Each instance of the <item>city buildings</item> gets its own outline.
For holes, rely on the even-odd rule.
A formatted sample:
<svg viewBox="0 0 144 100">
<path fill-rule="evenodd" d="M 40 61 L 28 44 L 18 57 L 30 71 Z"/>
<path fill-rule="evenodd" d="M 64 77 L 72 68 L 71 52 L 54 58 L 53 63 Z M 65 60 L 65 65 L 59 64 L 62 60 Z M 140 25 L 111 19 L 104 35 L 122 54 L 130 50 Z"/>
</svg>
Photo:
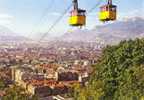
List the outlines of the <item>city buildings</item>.
<svg viewBox="0 0 144 100">
<path fill-rule="evenodd" d="M 92 47 L 92 44 L 77 43 L 76 45 L 68 43 L 58 42 L 58 43 L 42 45 L 40 47 L 36 47 L 32 45 L 30 46 L 29 44 L 19 45 L 20 44 L 11 45 L 11 49 L 9 46 L 2 46 L 4 47 L 0 49 L 0 67 L 1 65 L 0 76 L 3 80 L 4 79 L 8 86 L 13 85 L 11 84 L 16 84 L 20 86 L 26 90 L 28 94 L 32 95 L 36 95 L 42 99 L 43 100 L 48 100 L 45 98 L 57 98 L 57 100 L 64 100 L 61 98 L 66 98 L 62 96 L 61 95 L 70 93 L 73 85 L 76 84 L 82 85 L 86 85 L 87 82 L 93 70 L 91 66 L 96 63 L 101 54 L 101 50 L 97 48 L 93 45 Z M 3 95 L 4 91 L 3 90 L 0 94 Z"/>
</svg>

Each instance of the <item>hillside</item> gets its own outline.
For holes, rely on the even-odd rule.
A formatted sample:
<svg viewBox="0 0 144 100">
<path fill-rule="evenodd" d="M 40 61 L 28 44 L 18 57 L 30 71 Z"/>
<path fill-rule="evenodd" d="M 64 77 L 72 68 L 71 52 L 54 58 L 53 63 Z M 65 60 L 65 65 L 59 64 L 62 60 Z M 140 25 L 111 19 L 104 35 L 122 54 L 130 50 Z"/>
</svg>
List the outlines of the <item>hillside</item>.
<svg viewBox="0 0 144 100">
<path fill-rule="evenodd" d="M 103 50 L 103 54 L 101 58 L 98 63 L 94 66 L 94 71 L 89 81 L 89 83 L 85 88 L 77 87 L 76 86 L 75 92 L 76 90 L 75 96 L 77 100 L 144 100 L 142 99 L 144 96 L 144 37 L 143 39 L 139 39 L 126 41 L 121 42 L 119 45 L 113 46 L 108 46 Z"/>
</svg>

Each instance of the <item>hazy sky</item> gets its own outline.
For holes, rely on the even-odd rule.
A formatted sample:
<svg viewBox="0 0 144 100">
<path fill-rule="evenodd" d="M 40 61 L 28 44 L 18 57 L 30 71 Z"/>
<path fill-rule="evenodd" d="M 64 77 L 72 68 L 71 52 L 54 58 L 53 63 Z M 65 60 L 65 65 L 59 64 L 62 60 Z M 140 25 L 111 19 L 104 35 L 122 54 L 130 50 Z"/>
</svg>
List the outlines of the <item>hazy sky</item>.
<svg viewBox="0 0 144 100">
<path fill-rule="evenodd" d="M 40 35 L 35 33 L 42 32 L 47 32 L 48 29 L 53 23 L 61 14 L 70 4 L 72 0 L 0 0 L 0 24 L 9 28 L 15 32 L 24 35 L 29 35 L 31 32 L 31 35 Z M 138 15 L 142 16 L 141 13 L 144 8 L 144 0 L 113 0 L 114 4 L 117 4 L 118 8 L 118 13 L 119 19 L 123 18 L 124 17 L 138 16 Z M 53 29 L 55 30 L 51 31 L 51 34 L 61 34 L 65 32 L 65 31 L 69 29 L 68 21 L 69 13 L 62 19 L 62 21 Z M 86 28 L 91 28 L 100 23 L 98 20 L 97 16 L 99 9 L 97 6 L 96 9 L 88 15 L 87 20 L 87 24 Z M 99 0 L 79 0 L 80 6 L 79 4 L 80 7 L 88 10 L 92 8 Z M 106 4 L 106 0 L 101 0 L 103 5 L 105 2 Z"/>
</svg>

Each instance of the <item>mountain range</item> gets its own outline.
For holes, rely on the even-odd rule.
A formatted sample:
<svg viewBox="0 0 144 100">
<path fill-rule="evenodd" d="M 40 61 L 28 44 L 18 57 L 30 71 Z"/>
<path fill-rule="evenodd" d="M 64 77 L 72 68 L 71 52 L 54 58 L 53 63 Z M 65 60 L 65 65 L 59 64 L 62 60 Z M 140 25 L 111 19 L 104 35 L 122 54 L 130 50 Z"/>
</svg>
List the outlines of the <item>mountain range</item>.
<svg viewBox="0 0 144 100">
<path fill-rule="evenodd" d="M 119 43 L 121 40 L 132 39 L 139 37 L 139 38 L 144 37 L 144 18 L 138 17 L 134 17 L 132 18 L 124 19 L 120 21 L 118 21 L 111 23 L 103 23 L 103 25 L 98 25 L 94 27 L 94 28 L 90 30 L 82 29 L 78 29 L 74 31 L 68 32 L 59 37 L 54 38 L 49 35 L 47 37 L 49 41 L 59 40 L 60 41 L 71 41 L 78 42 L 76 41 L 87 42 L 95 42 L 108 44 L 112 44 Z M 26 37 L 19 35 L 19 34 L 12 31 L 8 28 L 3 26 L 0 26 L 0 41 L 20 41 L 30 41 L 32 40 L 27 37 Z"/>
<path fill-rule="evenodd" d="M 121 40 L 132 39 L 139 37 L 139 38 L 144 37 L 144 18 L 138 17 L 132 17 L 134 18 L 122 19 L 124 20 L 114 22 L 109 24 L 107 23 L 103 23 L 103 25 L 96 26 L 91 30 L 78 30 L 71 32 L 69 32 L 63 35 L 60 39 L 66 41 L 86 41 L 84 42 L 90 41 L 105 42 L 107 44 L 114 44 L 120 42 Z"/>
<path fill-rule="evenodd" d="M 4 26 L 0 26 L 0 42 L 17 42 L 30 41 L 30 39 L 26 37 L 22 36 L 17 33 L 14 32 L 8 28 Z"/>
</svg>

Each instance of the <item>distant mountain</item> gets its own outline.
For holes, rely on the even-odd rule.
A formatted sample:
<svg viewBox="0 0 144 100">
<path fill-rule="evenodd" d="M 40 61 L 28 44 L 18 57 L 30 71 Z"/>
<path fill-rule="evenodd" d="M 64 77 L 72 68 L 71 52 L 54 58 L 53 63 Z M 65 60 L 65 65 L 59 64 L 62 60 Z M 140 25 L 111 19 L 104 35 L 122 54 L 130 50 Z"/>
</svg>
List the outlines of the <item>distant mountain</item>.
<svg viewBox="0 0 144 100">
<path fill-rule="evenodd" d="M 139 17 L 132 17 L 134 18 L 125 19 L 121 21 L 117 21 L 110 24 L 108 24 L 106 23 L 105 25 L 97 26 L 93 29 L 91 30 L 79 30 L 72 32 L 67 33 L 63 35 L 60 39 L 62 40 L 69 41 L 95 41 L 102 42 L 104 41 L 105 43 L 112 44 L 117 43 L 122 40 L 129 39 L 133 39 L 137 37 L 144 37 L 144 19 Z"/>
<path fill-rule="evenodd" d="M 50 41 L 55 40 L 56 37 L 49 33 L 44 32 L 46 33 L 40 32 L 38 32 L 33 34 L 32 33 L 31 38 L 36 41 L 42 40 L 40 41 Z"/>
<path fill-rule="evenodd" d="M 16 36 L 17 34 L 12 31 L 8 28 L 3 26 L 0 26 L 0 36 Z"/>
<path fill-rule="evenodd" d="M 27 38 L 16 33 L 12 31 L 8 28 L 3 26 L 0 26 L 0 42 L 16 42 L 20 41 L 18 42 L 23 41 L 29 41 L 31 40 Z"/>
</svg>

